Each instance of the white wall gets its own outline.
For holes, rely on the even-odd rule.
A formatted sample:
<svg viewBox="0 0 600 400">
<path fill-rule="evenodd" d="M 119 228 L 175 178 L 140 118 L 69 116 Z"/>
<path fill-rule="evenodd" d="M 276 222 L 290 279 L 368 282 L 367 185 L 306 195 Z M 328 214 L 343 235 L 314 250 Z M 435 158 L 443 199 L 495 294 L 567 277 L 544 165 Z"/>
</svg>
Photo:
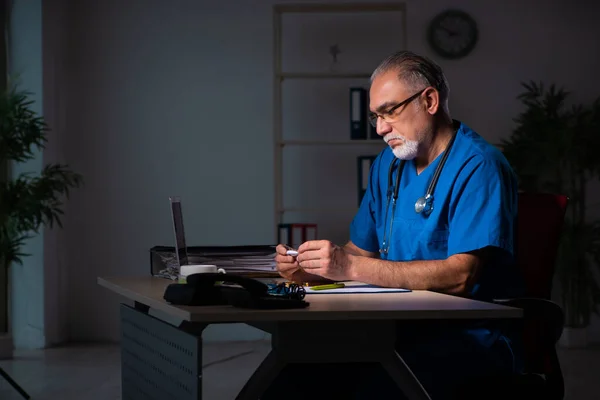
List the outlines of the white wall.
<svg viewBox="0 0 600 400">
<path fill-rule="evenodd" d="M 66 44 L 68 29 L 67 0 L 43 1 L 43 17 L 41 21 L 44 33 L 42 39 L 42 45 L 44 50 L 41 55 L 43 64 L 43 114 L 48 125 L 52 128 L 48 133 L 48 142 L 43 153 L 43 163 L 68 163 L 65 154 L 65 140 L 69 140 L 65 134 L 68 107 L 65 107 L 68 91 L 64 90 L 65 83 L 68 79 L 67 70 L 64 66 L 67 51 Z M 65 239 L 66 231 L 61 229 L 50 229 L 46 228 L 44 236 L 44 284 L 46 289 L 44 295 L 44 305 L 45 333 L 46 345 L 52 345 L 65 340 L 69 335 L 67 306 L 71 300 L 68 291 L 68 273 L 65 257 L 70 247 Z"/>
<path fill-rule="evenodd" d="M 69 103 L 67 159 L 87 178 L 86 188 L 73 197 L 67 234 L 71 297 L 78 300 L 69 304 L 72 339 L 116 339 L 118 299 L 97 286 L 96 277 L 100 275 L 149 274 L 149 250 L 153 245 L 173 243 L 167 196 L 175 194 L 182 195 L 188 244 L 272 244 L 272 194 L 270 125 L 271 121 L 270 63 L 272 30 L 266 8 L 245 14 L 224 6 L 207 6 L 200 2 L 175 2 L 153 1 L 151 8 L 146 1 L 83 1 L 74 3 L 70 46 Z M 206 338 L 226 336 L 230 331 L 210 327 Z M 253 328 L 246 328 L 258 337 L 264 336 Z"/>
<path fill-rule="evenodd" d="M 64 98 L 56 115 L 66 115 L 60 134 L 64 158 L 86 178 L 86 186 L 72 195 L 63 236 L 55 236 L 66 251 L 57 268 L 64 263 L 68 278 L 68 296 L 61 300 L 67 316 L 47 319 L 67 322 L 68 338 L 75 340 L 118 340 L 118 304 L 121 300 L 96 285 L 98 275 L 148 274 L 148 249 L 155 244 L 170 244 L 172 240 L 167 201 L 169 194 L 182 195 L 190 245 L 274 243 L 272 164 L 272 1 L 230 1 L 226 2 L 81 0 L 72 2 L 68 14 L 66 52 L 60 84 L 54 83 Z M 426 23 L 438 12 L 450 5 L 470 11 L 480 25 L 480 42 L 470 57 L 456 61 L 438 60 L 445 69 L 451 86 L 451 112 L 494 143 L 509 133 L 520 104 L 514 99 L 521 90 L 519 81 L 532 79 L 556 82 L 573 90 L 577 100 L 589 100 L 600 91 L 594 73 L 599 69 L 600 57 L 588 46 L 597 34 L 596 14 L 583 2 L 553 1 L 408 1 L 408 49 L 434 57 L 425 40 Z M 257 330 L 209 328 L 208 339 L 261 337 Z M 46 291 L 60 290 L 51 286 Z"/>
</svg>

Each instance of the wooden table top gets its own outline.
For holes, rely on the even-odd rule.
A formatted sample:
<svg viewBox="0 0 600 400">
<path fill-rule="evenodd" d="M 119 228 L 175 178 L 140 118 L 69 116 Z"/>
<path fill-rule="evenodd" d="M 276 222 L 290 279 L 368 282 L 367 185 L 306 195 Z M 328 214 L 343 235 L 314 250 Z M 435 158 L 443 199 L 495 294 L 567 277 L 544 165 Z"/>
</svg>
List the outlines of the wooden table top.
<svg viewBox="0 0 600 400">
<path fill-rule="evenodd" d="M 239 308 L 226 305 L 220 306 L 172 306 L 163 299 L 164 289 L 174 281 L 168 279 L 149 276 L 123 276 L 121 277 L 98 277 L 98 284 L 124 297 L 186 321 L 211 323 L 268 321 L 335 320 L 442 319 L 476 319 L 519 318 L 523 316 L 521 309 L 427 291 L 398 292 L 394 293 L 318 294 L 307 293 L 305 299 L 311 304 L 303 309 L 271 310 L 262 310 Z"/>
</svg>

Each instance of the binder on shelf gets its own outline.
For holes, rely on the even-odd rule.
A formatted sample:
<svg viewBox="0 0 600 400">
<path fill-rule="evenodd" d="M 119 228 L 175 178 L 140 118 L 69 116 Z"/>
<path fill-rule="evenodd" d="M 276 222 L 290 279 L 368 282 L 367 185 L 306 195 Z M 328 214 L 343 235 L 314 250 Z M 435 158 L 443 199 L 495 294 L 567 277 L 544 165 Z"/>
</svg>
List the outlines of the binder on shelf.
<svg viewBox="0 0 600 400">
<path fill-rule="evenodd" d="M 311 223 L 283 223 L 278 225 L 278 243 L 286 244 L 296 249 L 303 243 L 310 240 L 317 240 L 317 224 Z"/>
<path fill-rule="evenodd" d="M 370 170 L 373 163 L 377 156 L 375 155 L 370 155 L 368 156 L 361 156 L 357 157 L 357 161 L 358 195 L 358 205 L 360 206 L 361 203 L 369 183 Z"/>
<path fill-rule="evenodd" d="M 369 135 L 369 139 L 373 140 L 378 139 L 382 139 L 378 134 L 376 128 L 370 122 L 366 125 L 368 125 Z"/>
<path fill-rule="evenodd" d="M 367 118 L 367 112 L 368 108 L 367 99 L 367 90 L 361 87 L 350 87 L 350 117 L 351 139 L 354 140 L 363 140 L 367 139 L 367 127 L 368 123 Z"/>
<path fill-rule="evenodd" d="M 369 121 L 369 113 L 370 115 L 369 106 L 370 98 L 369 96 L 367 97 L 366 114 L 367 122 L 368 138 L 372 140 L 375 139 L 381 139 L 381 138 L 377 133 L 376 127 L 373 126 Z"/>
</svg>

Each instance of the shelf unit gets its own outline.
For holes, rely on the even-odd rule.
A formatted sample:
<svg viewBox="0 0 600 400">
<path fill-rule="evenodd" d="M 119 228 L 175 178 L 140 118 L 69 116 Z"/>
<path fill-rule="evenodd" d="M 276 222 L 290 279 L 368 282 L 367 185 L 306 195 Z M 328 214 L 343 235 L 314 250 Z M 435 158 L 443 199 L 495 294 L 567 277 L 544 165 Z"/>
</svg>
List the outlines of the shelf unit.
<svg viewBox="0 0 600 400">
<path fill-rule="evenodd" d="M 349 120 L 344 136 L 339 139 L 284 138 L 283 107 L 283 87 L 285 81 L 314 81 L 325 82 L 333 80 L 363 80 L 367 83 L 371 73 L 363 71 L 341 71 L 337 72 L 325 71 L 284 71 L 283 49 L 283 22 L 284 16 L 294 15 L 323 14 L 331 15 L 336 14 L 341 16 L 350 13 L 373 13 L 392 12 L 400 14 L 398 23 L 395 27 L 399 40 L 389 34 L 379 38 L 378 43 L 387 38 L 392 44 L 386 51 L 386 55 L 394 51 L 405 49 L 407 45 L 406 20 L 406 4 L 399 2 L 393 3 L 288 4 L 273 5 L 273 21 L 274 55 L 273 100 L 274 104 L 273 115 L 274 161 L 274 209 L 275 233 L 279 223 L 284 223 L 284 214 L 288 213 L 315 212 L 327 213 L 342 210 L 349 213 L 357 212 L 358 206 L 352 208 L 342 204 L 338 207 L 325 206 L 321 207 L 285 207 L 284 202 L 284 187 L 283 180 L 284 162 L 283 157 L 284 149 L 292 146 L 304 148 L 311 147 L 341 146 L 346 149 L 355 149 L 362 148 L 371 154 L 375 154 L 385 147 L 383 140 L 349 140 L 350 135 Z M 375 65 L 380 61 L 379 57 L 370 59 L 369 65 Z M 378 30 L 377 23 L 372 29 Z M 319 233 L 324 232 L 319 225 Z M 352 173 L 356 177 L 356 172 L 353 168 Z"/>
<path fill-rule="evenodd" d="M 331 145 L 354 145 L 359 146 L 372 145 L 376 145 L 381 146 L 381 142 L 367 139 L 362 141 L 360 140 L 283 140 L 277 143 L 280 146 L 284 146 L 297 145 L 301 146 L 303 145 L 307 146 L 316 145 L 320 145 L 324 146 Z"/>
</svg>

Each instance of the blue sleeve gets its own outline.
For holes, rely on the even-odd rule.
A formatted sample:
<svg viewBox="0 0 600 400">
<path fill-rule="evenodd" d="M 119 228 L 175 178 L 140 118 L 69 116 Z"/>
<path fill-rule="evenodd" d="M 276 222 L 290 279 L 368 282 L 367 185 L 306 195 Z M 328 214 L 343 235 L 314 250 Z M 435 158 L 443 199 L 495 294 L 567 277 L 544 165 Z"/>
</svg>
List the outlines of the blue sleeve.
<svg viewBox="0 0 600 400">
<path fill-rule="evenodd" d="M 515 175 L 509 164 L 498 159 L 484 160 L 480 155 L 470 160 L 461 171 L 457 179 L 449 210 L 449 224 L 448 257 L 454 254 L 468 252 L 490 246 L 504 250 L 510 258 L 514 257 L 514 231 L 516 222 L 518 189 Z"/>
<path fill-rule="evenodd" d="M 377 177 L 381 160 L 381 154 L 372 163 L 369 174 L 369 181 L 358 211 L 350 225 L 350 240 L 358 247 L 363 250 L 371 252 L 377 252 L 379 248 L 378 240 L 376 230 L 376 217 L 375 213 L 377 201 L 374 194 L 378 192 L 378 181 Z"/>
</svg>

